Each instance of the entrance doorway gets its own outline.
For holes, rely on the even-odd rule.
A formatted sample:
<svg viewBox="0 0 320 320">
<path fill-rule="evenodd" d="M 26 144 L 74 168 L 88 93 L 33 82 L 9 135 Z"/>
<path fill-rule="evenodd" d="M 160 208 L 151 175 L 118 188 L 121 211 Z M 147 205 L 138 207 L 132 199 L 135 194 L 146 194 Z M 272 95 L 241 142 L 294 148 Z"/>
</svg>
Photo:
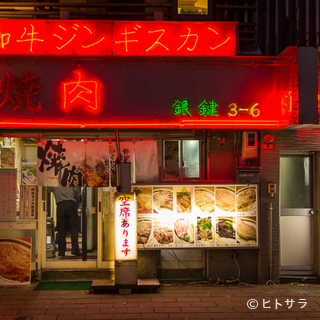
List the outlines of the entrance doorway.
<svg viewBox="0 0 320 320">
<path fill-rule="evenodd" d="M 54 220 L 56 219 L 51 209 L 47 207 L 47 187 L 39 187 L 39 214 L 38 218 L 39 232 L 38 250 L 39 254 L 38 266 L 39 270 L 56 270 L 77 269 L 78 271 L 86 269 L 86 271 L 92 270 L 97 271 L 104 269 L 103 273 L 99 272 L 95 272 L 100 279 L 108 277 L 112 274 L 114 267 L 114 216 L 112 198 L 113 188 L 109 187 L 101 187 L 91 188 L 87 187 L 85 194 L 86 200 L 86 218 L 82 219 L 82 213 L 79 213 L 80 226 L 79 235 L 79 241 L 81 241 L 81 251 L 87 250 L 86 258 L 82 257 L 71 256 L 70 249 L 64 259 L 58 256 L 55 248 L 55 256 L 48 249 L 48 243 L 54 242 L 49 238 L 48 230 L 52 229 L 51 234 L 55 233 L 55 229 L 48 227 L 48 216 Z M 82 236 L 87 230 L 85 237 Z M 53 208 L 57 207 L 53 204 Z"/>
<path fill-rule="evenodd" d="M 281 275 L 289 276 L 290 275 L 311 275 L 315 274 L 315 232 L 313 200 L 313 189 L 314 158 L 312 153 L 297 154 L 281 154 L 280 159 L 280 253 Z"/>
<path fill-rule="evenodd" d="M 47 189 L 47 249 L 46 251 L 47 261 L 74 260 L 97 260 L 97 231 L 96 196 L 97 188 L 78 188 L 79 195 L 81 193 L 82 201 L 77 213 L 77 216 L 74 220 L 72 217 L 73 222 L 76 226 L 77 231 L 79 251 L 84 253 L 84 255 L 75 255 L 72 251 L 72 232 L 71 230 L 72 226 L 68 225 L 65 226 L 66 230 L 66 250 L 63 250 L 65 254 L 60 257 L 59 242 L 59 234 L 58 223 L 57 206 L 53 192 L 55 186 Z M 67 224 L 71 222 L 71 220 L 67 219 L 63 222 Z M 81 206 L 85 206 L 85 208 L 81 208 Z M 83 216 L 85 213 L 85 220 Z"/>
</svg>

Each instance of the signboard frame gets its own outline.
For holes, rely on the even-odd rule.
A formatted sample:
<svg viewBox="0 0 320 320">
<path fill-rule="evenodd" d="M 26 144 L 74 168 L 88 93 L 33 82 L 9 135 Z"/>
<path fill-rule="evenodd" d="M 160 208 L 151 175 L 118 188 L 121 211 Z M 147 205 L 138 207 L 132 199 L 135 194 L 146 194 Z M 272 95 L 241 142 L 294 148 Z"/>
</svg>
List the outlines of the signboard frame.
<svg viewBox="0 0 320 320">
<path fill-rule="evenodd" d="M 133 185 L 131 190 L 135 191 L 137 200 L 137 220 L 138 250 L 177 249 L 257 249 L 260 247 L 260 188 L 258 183 L 242 184 L 233 183 L 227 184 L 197 184 L 188 184 L 160 185 Z M 221 210 L 216 203 L 216 197 L 218 190 L 224 192 L 234 192 L 234 211 L 226 211 L 231 209 Z M 154 208 L 155 194 L 158 192 L 166 192 L 171 193 L 172 200 L 169 209 L 165 207 L 170 201 L 163 205 L 165 209 L 158 213 Z M 207 192 L 213 201 L 214 209 L 206 209 L 211 213 L 202 211 L 197 203 L 196 191 L 203 192 Z M 178 209 L 178 200 L 179 194 L 185 195 L 189 193 L 190 199 L 190 207 L 183 213 Z M 244 207 L 244 212 L 240 205 L 241 197 L 245 194 L 246 190 L 253 193 L 256 200 L 248 207 Z M 210 220 L 212 227 L 209 233 L 212 233 L 211 239 L 205 239 L 200 234 L 200 224 L 206 224 Z M 220 228 L 224 224 L 232 230 L 232 235 L 229 239 L 227 235 L 221 236 Z M 171 235 L 166 238 L 160 239 L 156 233 L 157 228 L 163 232 Z M 186 232 L 179 235 L 177 231 L 180 222 L 181 231 Z M 193 235 L 188 231 L 189 225 L 193 225 Z M 151 200 L 151 211 L 149 205 L 145 202 Z M 146 200 L 141 199 L 141 194 L 144 194 Z M 252 208 L 246 212 L 246 208 Z M 148 233 L 143 231 L 148 229 Z M 254 237 L 252 232 L 256 232 Z M 163 199 L 163 203 L 167 202 Z M 237 198 L 242 192 L 242 195 Z M 244 233 L 244 226 L 246 230 Z"/>
</svg>

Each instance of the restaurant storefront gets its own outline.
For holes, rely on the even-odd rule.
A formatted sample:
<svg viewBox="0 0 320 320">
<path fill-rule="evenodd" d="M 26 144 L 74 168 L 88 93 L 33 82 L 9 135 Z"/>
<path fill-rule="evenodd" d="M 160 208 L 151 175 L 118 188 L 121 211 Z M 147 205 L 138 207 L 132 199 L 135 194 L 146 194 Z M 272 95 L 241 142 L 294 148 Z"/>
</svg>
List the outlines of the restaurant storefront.
<svg viewBox="0 0 320 320">
<path fill-rule="evenodd" d="M 289 48 L 278 57 L 259 57 L 237 56 L 236 23 L 225 23 L 86 21 L 34 21 L 20 20 L 11 32 L 12 20 L 3 22 L 2 59 L 0 140 L 1 146 L 1 193 L 6 195 L 1 208 L 1 238 L 32 238 L 31 267 L 33 274 L 44 277 L 50 271 L 72 270 L 74 275 L 94 272 L 96 278 L 113 277 L 115 261 L 119 255 L 130 256 L 129 238 L 121 241 L 120 250 L 116 245 L 120 237 L 129 233 L 124 227 L 117 229 L 115 204 L 118 192 L 132 192 L 137 210 L 136 230 L 138 254 L 138 278 L 176 279 L 210 281 L 243 281 L 253 283 L 278 282 L 280 275 L 317 275 L 317 216 L 308 213 L 316 210 L 318 157 L 317 128 L 297 129 L 299 104 L 297 92 L 298 81 L 297 48 Z M 71 249 L 61 258 L 57 253 L 56 230 L 57 218 L 55 200 L 48 188 L 60 186 L 82 188 L 82 208 L 79 212 L 79 239 L 83 256 L 71 256 Z M 289 252 L 292 241 L 300 242 L 304 239 L 299 262 Z M 291 166 L 297 173 L 297 180 L 288 180 Z M 293 236 L 291 230 L 303 224 L 304 229 Z M 305 201 L 295 201 L 294 211 L 290 206 L 299 194 Z M 283 186 L 300 186 L 289 192 Z M 7 186 L 10 179 L 12 186 L 9 193 Z M 295 209 L 305 209 L 301 216 Z"/>
</svg>

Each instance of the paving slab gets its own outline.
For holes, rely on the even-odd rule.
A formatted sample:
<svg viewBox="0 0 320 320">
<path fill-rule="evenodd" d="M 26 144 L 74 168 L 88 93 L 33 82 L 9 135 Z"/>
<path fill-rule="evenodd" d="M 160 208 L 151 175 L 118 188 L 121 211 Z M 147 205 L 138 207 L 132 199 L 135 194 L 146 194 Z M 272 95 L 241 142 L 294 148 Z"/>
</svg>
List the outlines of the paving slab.
<svg viewBox="0 0 320 320">
<path fill-rule="evenodd" d="M 246 284 L 240 285 L 219 285 L 207 283 L 160 285 L 156 292 L 141 292 L 123 295 L 116 292 L 106 293 L 95 293 L 91 290 L 33 290 L 38 283 L 33 283 L 27 286 L 6 286 L 0 287 L 0 320 L 73 320 L 128 319 L 181 319 L 185 320 L 200 319 L 252 319 L 293 320 L 320 319 L 320 284 L 308 284 L 250 285 Z"/>
</svg>

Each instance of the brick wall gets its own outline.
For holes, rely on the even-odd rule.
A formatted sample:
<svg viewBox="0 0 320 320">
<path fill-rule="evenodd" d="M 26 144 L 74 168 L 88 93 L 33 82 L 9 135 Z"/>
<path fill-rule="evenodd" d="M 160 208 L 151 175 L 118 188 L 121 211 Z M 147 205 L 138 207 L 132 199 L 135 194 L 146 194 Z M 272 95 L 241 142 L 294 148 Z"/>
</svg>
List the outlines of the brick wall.
<svg viewBox="0 0 320 320">
<path fill-rule="evenodd" d="M 315 128 L 297 129 L 267 130 L 261 130 L 260 135 L 261 139 L 267 133 L 272 133 L 274 136 L 275 150 L 261 150 L 260 157 L 261 166 L 260 171 L 260 250 L 246 250 L 238 249 L 236 252 L 240 268 L 241 281 L 252 283 L 256 282 L 261 283 L 265 283 L 269 280 L 279 283 L 280 266 L 279 201 L 279 193 L 280 187 L 279 183 L 280 151 L 290 151 L 294 152 L 305 151 L 315 151 L 316 164 L 314 169 L 315 173 L 315 187 L 314 194 L 317 195 L 317 190 L 319 190 L 319 181 L 318 176 L 320 171 L 319 156 L 317 151 L 320 151 L 320 128 L 314 127 Z M 235 175 L 234 147 L 232 138 L 228 139 L 231 133 L 227 137 L 225 145 L 221 146 L 215 142 L 211 144 L 210 156 L 211 154 L 209 177 L 210 180 L 231 180 Z M 234 267 L 234 261 L 232 261 L 230 250 L 219 249 L 210 251 L 208 264 L 209 268 L 209 277 L 213 278 L 228 279 L 237 275 L 237 271 Z M 267 182 L 272 182 L 277 184 L 277 192 L 274 198 L 267 198 Z M 315 244 L 317 249 L 320 243 L 317 234 L 319 224 L 317 214 L 315 217 Z M 315 210 L 319 212 L 319 200 L 316 196 Z M 319 265 L 318 257 L 315 258 Z"/>
</svg>

